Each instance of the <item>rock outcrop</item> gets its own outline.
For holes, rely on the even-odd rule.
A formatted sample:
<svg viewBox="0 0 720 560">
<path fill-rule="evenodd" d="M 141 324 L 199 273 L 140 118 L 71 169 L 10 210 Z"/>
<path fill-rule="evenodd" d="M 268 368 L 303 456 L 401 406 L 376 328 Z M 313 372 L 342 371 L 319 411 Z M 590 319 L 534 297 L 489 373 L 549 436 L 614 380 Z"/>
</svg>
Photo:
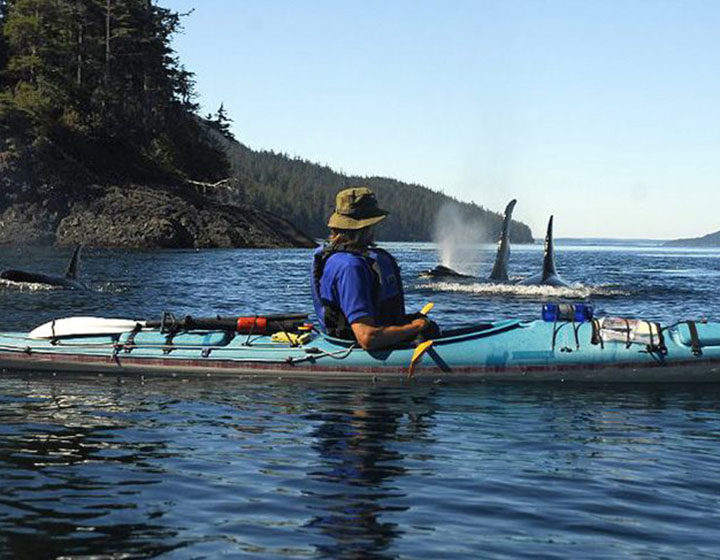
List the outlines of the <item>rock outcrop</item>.
<svg viewBox="0 0 720 560">
<path fill-rule="evenodd" d="M 200 194 L 191 187 L 155 187 L 133 185 L 129 186 L 92 187 L 68 196 L 56 193 L 39 200 L 26 199 L 9 204 L 0 214 L 0 244 L 32 244 L 83 245 L 97 247 L 147 248 L 183 248 L 242 247 L 247 248 L 314 247 L 315 242 L 283 218 L 257 209 L 251 206 L 223 204 Z"/>
</svg>

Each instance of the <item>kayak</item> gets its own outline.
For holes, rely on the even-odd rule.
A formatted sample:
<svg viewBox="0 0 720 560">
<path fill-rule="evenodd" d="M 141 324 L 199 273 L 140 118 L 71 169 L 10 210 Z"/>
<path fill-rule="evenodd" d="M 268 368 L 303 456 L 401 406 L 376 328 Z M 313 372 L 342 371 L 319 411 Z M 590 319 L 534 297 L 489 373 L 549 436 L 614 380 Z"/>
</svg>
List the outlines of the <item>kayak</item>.
<svg viewBox="0 0 720 560">
<path fill-rule="evenodd" d="M 75 328 L 60 333 L 62 322 L 89 318 L 70 318 L 50 323 L 29 333 L 0 332 L 0 372 L 24 372 L 81 373 L 124 375 L 164 375 L 190 378 L 223 375 L 257 378 L 372 379 L 447 381 L 664 382 L 720 382 L 720 323 L 685 321 L 666 326 L 642 320 L 610 317 L 588 320 L 551 320 L 507 320 L 473 325 L 444 332 L 438 338 L 419 347 L 416 341 L 389 349 L 366 351 L 353 342 L 329 337 L 306 326 L 304 331 L 253 332 L 254 325 L 239 333 L 226 326 L 214 330 L 212 322 L 185 323 L 170 330 L 163 324 L 135 322 L 131 329 L 123 320 L 95 318 L 95 327 L 88 332 Z"/>
</svg>

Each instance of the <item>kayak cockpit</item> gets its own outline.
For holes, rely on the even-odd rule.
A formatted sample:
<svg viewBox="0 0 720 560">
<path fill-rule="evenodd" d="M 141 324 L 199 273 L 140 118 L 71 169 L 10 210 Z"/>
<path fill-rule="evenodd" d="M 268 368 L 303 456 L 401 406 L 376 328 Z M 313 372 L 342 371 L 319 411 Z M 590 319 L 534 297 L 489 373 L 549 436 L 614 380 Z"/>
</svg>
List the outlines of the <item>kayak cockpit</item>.
<svg viewBox="0 0 720 560">
<path fill-rule="evenodd" d="M 463 327 L 445 330 L 441 331 L 440 336 L 434 339 L 435 344 L 444 344 L 485 337 L 505 332 L 523 326 L 525 323 L 519 320 L 507 320 L 498 322 L 484 323 L 480 323 Z M 332 337 L 324 333 L 320 334 L 321 339 L 334 346 L 349 348 L 358 344 L 356 341 Z M 386 350 L 396 350 L 414 348 L 416 342 L 412 341 L 411 341 L 391 347 Z"/>
</svg>

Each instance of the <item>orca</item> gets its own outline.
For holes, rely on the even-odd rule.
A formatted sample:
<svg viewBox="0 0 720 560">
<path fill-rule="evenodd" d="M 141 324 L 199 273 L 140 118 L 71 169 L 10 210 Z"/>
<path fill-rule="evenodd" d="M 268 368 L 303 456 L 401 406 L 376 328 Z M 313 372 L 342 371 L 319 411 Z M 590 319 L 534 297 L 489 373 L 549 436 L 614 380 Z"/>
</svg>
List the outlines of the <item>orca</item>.
<svg viewBox="0 0 720 560">
<path fill-rule="evenodd" d="M 460 280 L 465 279 L 475 279 L 475 276 L 460 273 L 444 265 L 438 265 L 432 269 L 421 272 L 420 276 L 424 278 L 432 278 L 434 279 L 439 278 Z"/>
<path fill-rule="evenodd" d="M 516 204 L 517 200 L 513 199 L 506 206 L 494 265 L 488 281 L 492 283 L 504 284 L 533 285 L 547 285 L 555 287 L 569 287 L 570 285 L 559 276 L 555 268 L 553 234 L 553 215 L 549 219 L 544 246 L 543 267 L 540 273 L 517 282 L 511 282 L 508 273 L 508 265 L 510 253 L 510 230 L 512 213 Z M 443 265 L 439 265 L 432 269 L 421 273 L 421 277 L 437 279 L 458 280 L 472 279 L 477 281 L 479 278 L 459 273 Z"/>
<path fill-rule="evenodd" d="M 489 281 L 500 283 L 509 283 L 509 278 L 507 268 L 510 252 L 510 244 L 509 237 L 512 213 L 517 201 L 516 199 L 512 199 L 506 207 L 502 224 L 496 257 L 492 272 L 489 277 Z"/>
<path fill-rule="evenodd" d="M 509 282 L 507 271 L 507 263 L 510 251 L 509 236 L 511 218 L 513 210 L 517 201 L 514 199 L 507 204 L 505 211 L 500 236 L 498 243 L 498 250 L 493 270 L 489 278 L 491 281 L 504 282 Z M 444 265 L 437 265 L 435 268 L 421 272 L 420 276 L 425 278 L 440 279 L 465 280 L 477 280 L 477 277 L 460 273 Z"/>
<path fill-rule="evenodd" d="M 78 279 L 79 267 L 79 261 L 81 246 L 78 246 L 74 251 L 72 256 L 69 262 L 64 276 L 46 274 L 42 273 L 10 269 L 0 272 L 0 279 L 8 280 L 13 282 L 22 283 L 30 283 L 62 288 L 81 290 L 89 290 L 88 286 Z"/>
<path fill-rule="evenodd" d="M 571 287 L 568 283 L 560 277 L 556 271 L 554 256 L 553 229 L 553 216 L 551 215 L 548 223 L 544 246 L 543 267 L 541 272 L 535 275 L 520 281 L 519 285 L 547 285 L 555 287 Z"/>
</svg>

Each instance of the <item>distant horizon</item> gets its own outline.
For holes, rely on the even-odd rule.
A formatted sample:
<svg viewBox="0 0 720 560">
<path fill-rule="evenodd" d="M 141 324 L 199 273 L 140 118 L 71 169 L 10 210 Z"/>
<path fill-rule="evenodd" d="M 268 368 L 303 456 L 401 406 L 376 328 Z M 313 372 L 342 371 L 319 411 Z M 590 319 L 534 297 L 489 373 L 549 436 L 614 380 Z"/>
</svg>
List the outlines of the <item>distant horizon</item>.
<svg viewBox="0 0 720 560">
<path fill-rule="evenodd" d="M 232 131 L 248 148 L 281 152 L 326 166 L 347 175 L 387 177 L 420 185 L 499 212 L 512 197 L 519 200 L 514 216 L 539 233 L 552 213 L 556 218 L 555 233 L 578 238 L 693 239 L 720 230 L 716 210 L 720 205 L 720 105 L 720 74 L 709 69 L 720 67 L 720 53 L 715 44 L 720 21 L 720 4 L 695 1 L 579 3 L 567 0 L 505 2 L 458 0 L 447 5 L 430 0 L 352 3 L 315 2 L 310 5 L 271 0 L 232 1 L 157 0 L 163 6 L 188 15 L 173 43 L 181 62 L 195 75 L 201 114 L 215 112 L 222 103 L 233 121 Z"/>
<path fill-rule="evenodd" d="M 607 242 L 612 244 L 625 242 L 629 243 L 646 244 L 674 242 L 687 240 L 691 241 L 699 238 L 658 239 L 640 238 L 623 238 L 601 237 L 553 237 L 554 244 L 564 244 L 570 242 Z M 387 243 L 415 243 L 438 244 L 438 241 L 406 241 L 386 239 L 381 238 L 377 241 L 381 245 Z M 534 245 L 542 245 L 544 242 L 544 237 L 533 237 L 533 243 L 525 243 L 513 242 L 512 247 Z M 469 246 L 476 245 L 481 245 L 496 246 L 498 242 L 492 241 L 476 242 L 472 241 L 465 244 Z M 705 246 L 701 245 L 690 245 L 686 246 L 678 245 L 674 247 L 680 248 L 684 247 L 691 248 L 714 248 L 715 246 L 709 245 Z M 317 238 L 316 241 L 323 241 L 323 238 Z M 720 244 L 716 247 L 720 250 Z"/>
</svg>

